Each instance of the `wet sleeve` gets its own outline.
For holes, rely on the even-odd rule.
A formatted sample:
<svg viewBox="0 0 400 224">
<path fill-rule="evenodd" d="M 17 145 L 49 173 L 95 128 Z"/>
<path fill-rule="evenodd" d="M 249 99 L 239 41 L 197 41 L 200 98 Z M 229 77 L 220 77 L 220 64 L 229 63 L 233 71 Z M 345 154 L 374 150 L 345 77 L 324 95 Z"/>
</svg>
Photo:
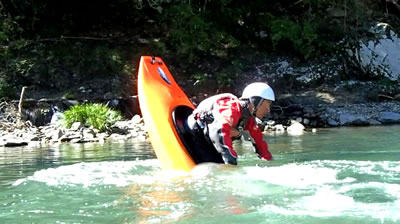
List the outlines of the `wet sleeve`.
<svg viewBox="0 0 400 224">
<path fill-rule="evenodd" d="M 238 112 L 232 110 L 228 108 L 224 108 L 219 110 L 215 116 L 215 120 L 212 124 L 208 125 L 209 129 L 209 136 L 217 150 L 221 153 L 225 163 L 233 164 L 237 164 L 237 154 L 232 145 L 232 140 L 230 135 L 233 127 L 237 122 L 239 117 Z"/>
<path fill-rule="evenodd" d="M 272 156 L 268 148 L 268 144 L 264 141 L 262 133 L 260 129 L 257 124 L 256 125 L 255 119 L 250 119 L 245 129 L 249 131 L 250 136 L 253 138 L 254 142 L 253 144 L 255 148 L 255 151 L 259 154 L 260 158 L 267 160 L 272 160 Z"/>
<path fill-rule="evenodd" d="M 235 111 L 234 111 L 231 109 L 226 109 L 222 111 L 220 111 L 221 118 L 220 122 L 221 128 L 221 130 L 223 134 L 223 140 L 226 146 L 227 147 L 228 147 L 230 152 L 232 153 L 234 157 L 237 157 L 237 154 L 235 150 L 233 149 L 231 136 L 232 127 L 234 126 L 235 122 L 237 123 L 238 118 L 235 119 Z"/>
</svg>

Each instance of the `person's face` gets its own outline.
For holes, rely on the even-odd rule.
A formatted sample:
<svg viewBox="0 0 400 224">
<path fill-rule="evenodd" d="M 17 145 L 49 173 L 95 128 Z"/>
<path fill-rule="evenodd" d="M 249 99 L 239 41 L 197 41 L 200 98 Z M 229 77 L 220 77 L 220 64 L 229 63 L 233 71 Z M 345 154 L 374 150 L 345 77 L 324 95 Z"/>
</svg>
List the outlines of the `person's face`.
<svg viewBox="0 0 400 224">
<path fill-rule="evenodd" d="M 270 112 L 270 108 L 272 101 L 268 100 L 263 100 L 262 104 L 259 107 L 256 112 L 256 117 L 260 119 L 261 119 L 267 114 Z"/>
</svg>

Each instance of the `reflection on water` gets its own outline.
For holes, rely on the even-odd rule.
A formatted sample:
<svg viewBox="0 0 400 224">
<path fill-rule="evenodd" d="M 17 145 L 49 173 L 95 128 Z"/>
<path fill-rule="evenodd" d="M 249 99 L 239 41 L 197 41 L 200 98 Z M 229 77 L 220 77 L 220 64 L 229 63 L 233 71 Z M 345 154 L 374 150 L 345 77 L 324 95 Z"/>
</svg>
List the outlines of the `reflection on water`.
<svg viewBox="0 0 400 224">
<path fill-rule="evenodd" d="M 68 144 L 39 148 L 1 148 L 0 154 L 0 223 L 208 223 L 390 223 L 400 223 L 400 160 L 400 141 L 398 137 L 400 126 L 386 126 L 388 127 L 344 128 L 320 130 L 316 133 L 306 132 L 303 136 L 265 135 L 275 159 L 271 161 L 259 160 L 251 147 L 251 143 L 235 143 L 240 155 L 239 166 L 203 164 L 188 173 L 176 171 L 162 171 L 148 142 L 137 142 L 94 144 Z"/>
<path fill-rule="evenodd" d="M 295 161 L 324 159 L 335 160 L 341 159 L 346 160 L 365 160 L 380 161 L 384 160 L 395 161 L 399 160 L 398 156 L 400 152 L 399 139 L 397 134 L 399 130 L 399 126 L 374 126 L 376 127 L 344 128 L 323 129 L 315 133 L 308 132 L 301 136 L 294 136 L 290 137 L 284 134 L 277 135 L 271 134 L 268 142 L 274 146 L 273 150 L 277 150 L 279 156 L 283 155 L 286 159 L 292 157 Z"/>
<path fill-rule="evenodd" d="M 162 216 L 164 221 L 177 218 L 181 220 L 189 218 L 191 213 L 190 208 L 185 208 L 185 204 L 191 204 L 187 197 L 184 196 L 185 192 L 177 190 L 180 186 L 176 186 L 180 181 L 173 181 L 173 189 L 168 189 L 171 187 L 161 182 L 157 183 L 157 182 L 146 186 L 133 184 L 129 189 L 128 195 L 131 200 L 135 201 L 135 206 L 131 208 L 133 212 L 138 218 L 137 222 L 142 223 L 146 223 L 150 221 L 158 221 Z M 184 213 L 187 215 L 183 216 L 179 213 Z"/>
<path fill-rule="evenodd" d="M 0 147 L 0 187 L 9 184 L 15 179 L 22 178 L 33 173 L 34 171 L 50 167 L 57 167 L 62 165 L 71 164 L 83 161 L 87 162 L 104 161 L 126 161 L 139 159 L 141 160 L 155 158 L 155 156 L 149 143 L 148 142 L 134 141 L 127 142 L 115 143 L 107 142 L 103 144 L 97 143 L 73 144 L 64 144 L 47 146 L 39 148 L 29 147 L 18 147 L 8 148 Z"/>
</svg>

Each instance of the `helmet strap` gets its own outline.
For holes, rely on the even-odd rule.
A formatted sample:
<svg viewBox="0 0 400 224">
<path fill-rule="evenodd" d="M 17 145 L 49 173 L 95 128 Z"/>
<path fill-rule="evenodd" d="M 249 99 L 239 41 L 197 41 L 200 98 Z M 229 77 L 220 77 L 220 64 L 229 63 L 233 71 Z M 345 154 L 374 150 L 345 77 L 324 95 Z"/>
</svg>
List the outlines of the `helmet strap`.
<svg viewBox="0 0 400 224">
<path fill-rule="evenodd" d="M 253 111 L 252 115 L 255 116 L 256 116 L 256 113 L 258 109 L 261 105 L 263 103 L 264 99 L 260 97 L 251 97 L 249 100 L 250 102 L 254 108 L 253 107 Z"/>
<path fill-rule="evenodd" d="M 242 100 L 240 101 L 240 105 L 242 113 L 242 115 L 236 127 L 238 131 L 243 131 L 249 120 L 252 116 L 252 114 L 249 107 L 251 106 L 251 105 L 247 99 L 246 100 Z"/>
<path fill-rule="evenodd" d="M 256 105 L 256 110 L 261 106 L 264 100 L 262 97 L 260 101 L 259 100 L 257 107 Z"/>
</svg>

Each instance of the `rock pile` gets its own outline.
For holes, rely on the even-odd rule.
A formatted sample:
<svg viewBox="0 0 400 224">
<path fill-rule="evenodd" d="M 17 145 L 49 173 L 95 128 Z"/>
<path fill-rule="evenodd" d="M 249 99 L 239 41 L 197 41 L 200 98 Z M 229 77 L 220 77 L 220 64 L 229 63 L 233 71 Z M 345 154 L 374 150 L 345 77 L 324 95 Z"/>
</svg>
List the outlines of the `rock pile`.
<svg viewBox="0 0 400 224">
<path fill-rule="evenodd" d="M 273 112 L 270 117 L 262 121 L 264 131 L 271 132 L 286 132 L 291 135 L 300 135 L 307 129 L 314 131 L 318 127 L 358 126 L 400 124 L 400 104 L 396 103 L 369 103 L 367 104 L 347 104 L 334 106 L 325 104 L 313 106 L 298 106 L 294 107 L 289 110 L 282 109 L 281 113 Z M 118 121 L 106 132 L 100 132 L 92 127 L 86 127 L 78 122 L 74 123 L 69 129 L 62 127 L 59 123 L 55 123 L 43 126 L 36 127 L 27 123 L 12 127 L 4 122 L 0 122 L 1 129 L 0 134 L 0 146 L 13 146 L 47 144 L 69 142 L 74 143 L 97 142 L 104 142 L 105 140 L 120 141 L 125 141 L 131 139 L 135 139 L 147 141 L 148 135 L 144 125 L 143 120 L 139 115 L 135 115 L 132 119 L 123 121 Z"/>
<path fill-rule="evenodd" d="M 0 130 L 0 146 L 10 146 L 35 145 L 56 143 L 69 142 L 74 143 L 97 142 L 103 142 L 107 139 L 117 141 L 125 141 L 133 138 L 145 141 L 147 138 L 147 133 L 144 127 L 142 118 L 138 115 L 135 115 L 132 119 L 124 121 L 119 121 L 114 124 L 108 132 L 100 132 L 92 127 L 85 127 L 79 122 L 74 123 L 69 129 L 63 127 L 58 124 L 53 124 L 37 127 L 27 125 L 26 127 L 20 129 Z"/>
<path fill-rule="evenodd" d="M 319 105 L 315 107 L 311 107 L 307 106 L 298 110 L 297 114 L 294 112 L 297 116 L 292 116 L 292 119 L 300 122 L 308 126 L 317 127 L 326 127 L 349 126 L 362 126 L 375 125 L 396 124 L 400 123 L 400 103 L 385 102 L 387 103 L 375 103 L 353 104 L 346 104 L 334 106 L 326 105 Z"/>
</svg>

